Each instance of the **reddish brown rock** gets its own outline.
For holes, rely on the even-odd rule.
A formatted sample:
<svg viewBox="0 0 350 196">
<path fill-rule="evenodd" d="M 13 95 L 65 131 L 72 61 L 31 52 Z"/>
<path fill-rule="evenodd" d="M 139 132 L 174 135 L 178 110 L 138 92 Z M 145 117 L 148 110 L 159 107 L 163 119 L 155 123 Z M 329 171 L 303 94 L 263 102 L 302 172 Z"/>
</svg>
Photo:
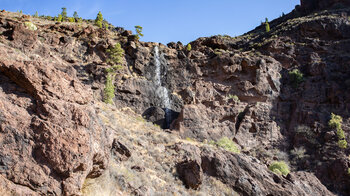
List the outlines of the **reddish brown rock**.
<svg viewBox="0 0 350 196">
<path fill-rule="evenodd" d="M 9 180 L 3 185 L 9 188 L 13 187 L 13 193 L 19 194 L 35 191 L 36 194 L 79 195 L 84 180 L 93 170 L 94 165 L 96 164 L 95 157 L 99 156 L 104 162 L 104 166 L 108 162 L 111 140 L 107 131 L 101 125 L 92 106 L 92 92 L 75 77 L 66 73 L 58 68 L 66 66 L 63 62 L 53 63 L 53 59 L 45 59 L 36 54 L 31 53 L 39 44 L 34 33 L 18 25 L 13 28 L 12 44 L 16 44 L 18 48 L 23 49 L 23 53 L 15 50 L 2 44 L 0 48 L 0 76 L 1 80 L 0 97 L 1 124 L 0 131 L 1 135 L 0 144 L 0 174 Z M 29 187 L 30 191 L 22 187 Z"/>
</svg>

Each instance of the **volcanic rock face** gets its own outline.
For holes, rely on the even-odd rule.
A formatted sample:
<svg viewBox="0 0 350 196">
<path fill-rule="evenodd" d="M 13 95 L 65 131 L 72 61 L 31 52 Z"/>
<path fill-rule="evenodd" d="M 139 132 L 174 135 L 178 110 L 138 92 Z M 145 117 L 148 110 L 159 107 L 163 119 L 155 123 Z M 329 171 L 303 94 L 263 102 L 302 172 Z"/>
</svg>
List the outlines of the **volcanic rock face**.
<svg viewBox="0 0 350 196">
<path fill-rule="evenodd" d="M 0 161 L 1 175 L 15 184 L 9 190 L 22 190 L 21 186 L 29 187 L 28 193 L 35 191 L 39 194 L 69 195 L 79 194 L 84 178 L 91 172 L 96 161 L 95 156 L 102 160 L 102 165 L 108 162 L 111 136 L 99 121 L 92 104 L 92 91 L 80 82 L 74 74 L 64 73 L 64 69 L 72 69 L 65 63 L 56 60 L 54 55 L 50 54 L 50 49 L 48 45 L 42 44 L 36 32 L 27 29 L 19 22 L 7 21 L 2 18 L 1 24 L 12 30 L 7 31 L 11 40 L 8 44 L 0 43 L 0 86 L 1 103 L 0 101 L 1 120 Z"/>
<path fill-rule="evenodd" d="M 335 7 L 341 8 L 343 7 L 350 6 L 350 1 L 348 0 L 301 0 L 301 5 L 300 7 L 303 12 L 308 13 L 318 10 L 331 9 Z"/>
<path fill-rule="evenodd" d="M 301 18 L 296 11 L 270 22 L 271 31 L 266 33 L 263 25 L 240 37 L 218 36 L 197 39 L 191 43 L 192 51 L 186 50 L 181 43 L 163 44 L 138 42 L 129 31 L 99 29 L 89 24 L 58 23 L 7 12 L 0 12 L 0 194 L 39 195 L 153 195 L 157 194 L 170 195 L 218 194 L 235 195 L 334 195 L 331 191 L 344 195 L 350 195 L 349 160 L 349 150 L 338 148 L 336 131 L 327 126 L 332 112 L 343 117 L 342 127 L 347 141 L 350 124 L 349 104 L 350 42 L 349 8 L 343 7 L 337 10 L 321 11 Z M 126 52 L 121 68 L 116 70 L 114 107 L 102 103 L 108 56 L 106 49 L 114 46 L 118 41 Z M 302 1 L 301 8 L 307 13 L 329 7 L 338 8 L 337 3 L 347 6 L 348 1 Z M 274 161 L 284 161 L 290 164 L 292 172 L 286 176 L 275 175 L 266 167 Z M 241 153 L 233 153 L 216 142 L 225 137 L 234 141 Z M 293 69 L 298 69 L 302 75 L 302 81 L 293 81 L 291 75 Z M 38 30 L 31 30 L 24 25 L 29 21 L 36 26 Z M 164 131 L 151 123 L 170 129 Z"/>
</svg>

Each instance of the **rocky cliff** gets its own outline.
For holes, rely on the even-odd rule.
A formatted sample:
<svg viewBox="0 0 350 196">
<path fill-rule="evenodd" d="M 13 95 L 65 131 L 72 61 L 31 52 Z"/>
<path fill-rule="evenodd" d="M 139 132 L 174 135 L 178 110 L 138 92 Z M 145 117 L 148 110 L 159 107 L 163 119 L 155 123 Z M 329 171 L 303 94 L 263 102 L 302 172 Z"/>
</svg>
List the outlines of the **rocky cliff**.
<svg viewBox="0 0 350 196">
<path fill-rule="evenodd" d="M 350 169 L 349 148 L 339 148 L 337 130 L 328 125 L 332 113 L 342 117 L 341 129 L 345 132 L 345 141 L 349 141 L 350 119 L 349 107 L 350 69 L 350 27 L 348 1 L 313 1 L 303 1 L 294 11 L 271 22 L 271 31 L 267 33 L 263 25 L 239 37 L 219 36 L 200 38 L 190 43 L 193 49 L 188 50 L 180 43 L 159 44 L 138 41 L 132 33 L 119 28 L 100 29 L 87 22 L 78 24 L 65 22 L 60 23 L 4 11 L 0 15 L 0 191 L 2 195 L 247 195 L 350 195 Z M 122 65 L 116 71 L 114 105 L 102 103 L 107 72 L 107 49 L 112 47 L 119 42 L 125 51 Z M 290 167 L 291 172 L 287 175 L 274 174 L 267 168 L 275 161 L 285 161 Z"/>
</svg>

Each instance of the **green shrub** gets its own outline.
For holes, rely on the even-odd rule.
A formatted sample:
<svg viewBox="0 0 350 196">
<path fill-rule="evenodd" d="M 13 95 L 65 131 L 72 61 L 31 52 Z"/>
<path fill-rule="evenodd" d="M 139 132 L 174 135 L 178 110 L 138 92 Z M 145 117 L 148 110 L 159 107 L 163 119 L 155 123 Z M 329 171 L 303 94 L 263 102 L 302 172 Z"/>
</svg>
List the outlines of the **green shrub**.
<svg viewBox="0 0 350 196">
<path fill-rule="evenodd" d="M 350 174 L 350 168 L 348 168 L 347 173 L 349 176 Z"/>
<path fill-rule="evenodd" d="M 239 98 L 238 97 L 238 96 L 230 94 L 229 94 L 227 98 L 230 99 L 234 100 L 236 102 L 240 102 Z"/>
<path fill-rule="evenodd" d="M 338 146 L 343 149 L 346 149 L 347 147 L 347 141 L 344 139 L 338 141 Z"/>
<path fill-rule="evenodd" d="M 75 19 L 73 17 L 69 17 L 68 20 L 70 22 L 75 22 Z"/>
<path fill-rule="evenodd" d="M 75 21 L 78 23 L 82 23 L 83 21 L 84 20 L 80 17 Z"/>
<path fill-rule="evenodd" d="M 184 140 L 191 142 L 195 142 L 195 140 L 189 137 L 185 137 L 187 138 Z"/>
<path fill-rule="evenodd" d="M 265 26 L 266 32 L 269 32 L 270 30 L 270 26 L 268 20 L 268 18 L 266 18 Z"/>
<path fill-rule="evenodd" d="M 190 42 L 188 45 L 187 43 L 186 49 L 187 51 L 191 51 L 192 49 Z"/>
<path fill-rule="evenodd" d="M 240 153 L 240 151 L 236 144 L 230 139 L 226 137 L 224 137 L 222 138 L 216 142 L 216 145 L 228 151 L 235 153 Z"/>
<path fill-rule="evenodd" d="M 58 22 L 62 22 L 63 20 L 62 16 L 63 15 L 59 14 L 57 20 Z"/>
<path fill-rule="evenodd" d="M 37 27 L 31 22 L 27 22 L 29 21 L 25 22 L 24 21 L 25 26 L 29 29 L 33 31 L 37 30 Z"/>
<path fill-rule="evenodd" d="M 291 71 L 289 71 L 289 76 L 292 83 L 295 88 L 297 88 L 303 81 L 303 75 L 298 69 L 294 69 Z"/>
<path fill-rule="evenodd" d="M 105 87 L 104 92 L 104 102 L 108 104 L 113 104 L 113 100 L 115 96 L 114 91 L 115 93 L 115 87 L 113 81 L 114 83 L 115 74 L 113 73 L 108 72 L 107 74 Z"/>
<path fill-rule="evenodd" d="M 139 38 L 144 36 L 142 33 L 142 31 L 143 27 L 136 25 L 138 26 L 135 26 L 137 40 L 141 39 Z"/>
<path fill-rule="evenodd" d="M 293 159 L 300 160 L 306 157 L 305 153 L 306 151 L 304 147 L 300 147 L 298 148 L 293 148 L 295 149 L 291 150 L 291 155 L 295 158 Z"/>
<path fill-rule="evenodd" d="M 273 162 L 269 167 L 270 170 L 275 173 L 279 175 L 284 175 L 284 176 L 288 175 L 288 174 L 290 171 L 288 165 L 283 161 L 276 161 L 278 162 Z"/>
<path fill-rule="evenodd" d="M 215 49 L 214 50 L 214 54 L 218 56 L 221 56 L 222 54 L 222 50 L 217 48 Z"/>
<path fill-rule="evenodd" d="M 339 147 L 344 149 L 347 148 L 347 142 L 345 138 L 345 134 L 342 128 L 341 129 L 342 123 L 342 117 L 333 113 L 331 113 L 331 118 L 328 123 L 328 125 L 332 128 L 337 130 L 338 144 Z"/>
<path fill-rule="evenodd" d="M 331 113 L 331 119 L 329 120 L 328 125 L 332 128 L 337 129 L 341 129 L 342 119 L 342 117 L 338 115 L 336 115 L 333 113 Z"/>
<path fill-rule="evenodd" d="M 279 169 L 275 168 L 271 170 L 272 172 L 278 175 L 283 175 L 283 174 Z"/>
<path fill-rule="evenodd" d="M 102 28 L 103 17 L 101 12 L 100 10 L 95 20 L 95 25 L 99 27 L 100 28 Z"/>
</svg>

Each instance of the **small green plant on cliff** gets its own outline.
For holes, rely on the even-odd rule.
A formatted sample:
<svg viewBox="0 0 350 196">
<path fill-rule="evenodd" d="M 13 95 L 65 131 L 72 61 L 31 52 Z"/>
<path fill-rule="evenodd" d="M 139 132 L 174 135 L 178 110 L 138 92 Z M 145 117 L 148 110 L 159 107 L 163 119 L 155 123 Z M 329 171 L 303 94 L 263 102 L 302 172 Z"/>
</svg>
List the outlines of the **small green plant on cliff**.
<svg viewBox="0 0 350 196">
<path fill-rule="evenodd" d="M 71 22 L 75 22 L 75 19 L 72 17 L 68 17 L 68 21 Z"/>
<path fill-rule="evenodd" d="M 347 142 L 344 138 L 343 140 L 339 140 L 338 142 L 338 146 L 343 149 L 346 149 L 347 147 Z"/>
<path fill-rule="evenodd" d="M 190 43 L 188 45 L 187 43 L 186 49 L 187 51 L 191 51 L 192 49 L 192 47 Z"/>
<path fill-rule="evenodd" d="M 95 25 L 99 27 L 100 28 L 102 28 L 103 21 L 103 17 L 101 11 L 98 12 L 100 13 L 98 13 L 96 18 L 95 21 Z"/>
<path fill-rule="evenodd" d="M 348 168 L 347 173 L 350 177 L 350 168 Z"/>
<path fill-rule="evenodd" d="M 302 83 L 304 79 L 303 78 L 303 74 L 299 71 L 301 70 L 295 69 L 291 70 L 293 71 L 289 71 L 289 74 L 288 72 L 290 79 L 290 80 L 294 87 L 296 88 Z"/>
<path fill-rule="evenodd" d="M 342 128 L 341 129 L 342 123 L 342 117 L 333 113 L 331 113 L 331 119 L 329 121 L 328 125 L 332 128 L 337 130 L 338 142 L 338 146 L 341 148 L 347 148 L 347 142 L 345 138 L 345 134 Z"/>
<path fill-rule="evenodd" d="M 138 25 L 136 27 L 135 25 L 136 37 L 138 41 L 140 38 L 141 37 L 145 36 L 143 35 L 145 34 L 142 34 L 143 27 L 142 27 Z"/>
<path fill-rule="evenodd" d="M 269 32 L 270 30 L 270 26 L 268 20 L 268 18 L 266 18 L 265 25 L 266 32 Z"/>
<path fill-rule="evenodd" d="M 37 30 L 37 28 L 32 22 L 26 21 L 28 22 L 24 22 L 24 24 L 28 29 L 33 31 Z"/>
<path fill-rule="evenodd" d="M 300 147 L 298 148 L 293 148 L 295 149 L 291 150 L 291 154 L 294 158 L 295 159 L 300 160 L 305 158 L 306 157 L 305 153 L 306 151 L 304 147 Z"/>
<path fill-rule="evenodd" d="M 292 154 L 292 158 L 291 162 L 295 164 L 298 164 L 298 162 L 303 160 L 304 159 L 309 157 L 310 156 L 306 154 L 306 149 L 303 147 L 297 147 L 299 148 L 294 148 L 294 149 L 290 151 L 291 156 Z"/>
<path fill-rule="evenodd" d="M 217 146 L 222 148 L 226 150 L 227 151 L 229 151 L 235 153 L 240 153 L 240 151 L 235 142 L 234 142 L 230 139 L 228 137 L 224 137 L 222 138 L 215 143 Z"/>
<path fill-rule="evenodd" d="M 214 50 L 214 54 L 218 56 L 221 56 L 222 54 L 222 50 L 217 48 L 215 49 Z"/>
<path fill-rule="evenodd" d="M 240 102 L 240 101 L 237 95 L 235 95 L 229 94 L 227 97 L 227 99 L 231 99 L 236 102 Z"/>
<path fill-rule="evenodd" d="M 284 176 L 288 175 L 288 174 L 290 171 L 288 165 L 283 161 L 275 161 L 277 162 L 273 162 L 269 167 L 270 170 L 275 173 L 279 175 L 284 175 Z"/>
<path fill-rule="evenodd" d="M 332 128 L 334 128 L 338 130 L 339 129 L 341 129 L 342 120 L 341 116 L 337 115 L 336 115 L 333 113 L 331 113 L 331 118 L 328 123 L 328 125 Z"/>
</svg>

